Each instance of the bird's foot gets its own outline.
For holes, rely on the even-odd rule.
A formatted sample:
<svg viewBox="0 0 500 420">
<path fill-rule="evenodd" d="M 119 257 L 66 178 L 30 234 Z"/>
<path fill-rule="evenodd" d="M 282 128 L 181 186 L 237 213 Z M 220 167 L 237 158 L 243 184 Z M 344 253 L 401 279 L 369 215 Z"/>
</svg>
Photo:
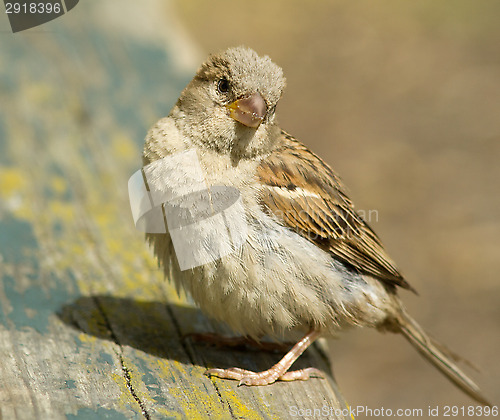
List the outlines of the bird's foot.
<svg viewBox="0 0 500 420">
<path fill-rule="evenodd" d="M 259 385 L 266 385 L 274 383 L 278 379 L 283 381 L 306 380 L 311 376 L 316 376 L 323 377 L 323 374 L 315 368 L 311 368 L 288 372 L 291 366 L 295 361 L 320 335 L 320 331 L 315 330 L 311 330 L 299 341 L 293 347 L 281 360 L 268 370 L 261 372 L 255 372 L 239 368 L 219 369 L 209 369 L 204 373 L 209 376 L 215 376 L 228 379 L 239 380 L 239 386 L 244 385 L 250 386 Z"/>
<path fill-rule="evenodd" d="M 219 369 L 217 368 L 208 370 L 204 373 L 208 376 L 215 376 L 220 378 L 238 380 L 239 382 L 238 386 L 244 385 L 251 386 L 261 386 L 271 384 L 278 380 L 285 381 L 306 380 L 312 377 L 324 378 L 324 374 L 319 370 L 315 368 L 309 368 L 293 371 L 285 371 L 275 364 L 271 369 L 261 372 L 255 372 L 239 368 Z"/>
</svg>

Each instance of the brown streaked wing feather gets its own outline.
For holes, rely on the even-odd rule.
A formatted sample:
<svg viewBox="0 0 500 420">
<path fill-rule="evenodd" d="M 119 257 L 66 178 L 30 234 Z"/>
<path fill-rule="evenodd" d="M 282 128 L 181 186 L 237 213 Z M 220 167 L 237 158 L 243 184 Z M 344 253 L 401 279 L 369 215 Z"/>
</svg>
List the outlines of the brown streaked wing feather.
<svg viewBox="0 0 500 420">
<path fill-rule="evenodd" d="M 329 166 L 297 140 L 283 131 L 281 144 L 273 154 L 261 162 L 257 174 L 264 187 L 260 200 L 265 210 L 275 216 L 285 225 L 347 264 L 362 272 L 373 276 L 390 285 L 396 285 L 413 290 L 403 277 L 383 248 L 377 236 L 364 220 L 357 214 L 339 178 Z"/>
</svg>

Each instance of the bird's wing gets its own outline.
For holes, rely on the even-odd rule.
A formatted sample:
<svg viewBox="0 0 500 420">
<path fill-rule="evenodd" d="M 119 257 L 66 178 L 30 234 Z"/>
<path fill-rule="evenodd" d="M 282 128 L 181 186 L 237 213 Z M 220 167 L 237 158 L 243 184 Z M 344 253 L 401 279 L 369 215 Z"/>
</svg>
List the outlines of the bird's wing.
<svg viewBox="0 0 500 420">
<path fill-rule="evenodd" d="M 392 286 L 396 285 L 413 290 L 403 277 L 384 249 L 379 239 L 370 227 L 356 212 L 339 178 L 328 165 L 289 134 L 281 132 L 281 144 L 273 154 L 263 160 L 258 168 L 257 175 L 264 186 L 259 202 L 267 212 L 275 216 L 279 221 L 319 247 L 360 272 L 368 274 Z"/>
</svg>

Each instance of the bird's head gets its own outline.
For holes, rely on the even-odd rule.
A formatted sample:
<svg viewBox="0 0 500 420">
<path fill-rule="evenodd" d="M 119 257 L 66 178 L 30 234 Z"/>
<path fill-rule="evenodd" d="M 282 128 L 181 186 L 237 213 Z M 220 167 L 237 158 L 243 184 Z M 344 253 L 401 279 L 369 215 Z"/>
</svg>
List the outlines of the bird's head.
<svg viewBox="0 0 500 420">
<path fill-rule="evenodd" d="M 221 53 L 211 55 L 202 65 L 192 80 L 182 93 L 177 103 L 178 112 L 181 122 L 182 130 L 200 145 L 225 153 L 238 154 L 245 157 L 264 153 L 272 148 L 273 139 L 277 136 L 278 128 L 275 121 L 275 109 L 286 83 L 282 69 L 271 61 L 268 56 L 260 57 L 251 49 L 240 47 L 229 49 Z"/>
</svg>

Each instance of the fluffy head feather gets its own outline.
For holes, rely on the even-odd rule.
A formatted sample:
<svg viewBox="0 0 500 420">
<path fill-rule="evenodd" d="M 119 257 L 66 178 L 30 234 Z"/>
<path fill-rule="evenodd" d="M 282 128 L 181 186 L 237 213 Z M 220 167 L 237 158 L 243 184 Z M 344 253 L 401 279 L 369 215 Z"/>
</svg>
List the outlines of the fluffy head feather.
<svg viewBox="0 0 500 420">
<path fill-rule="evenodd" d="M 260 57 L 256 52 L 251 49 L 239 46 L 241 47 L 230 48 L 221 53 L 210 55 L 208 59 L 203 63 L 197 73 L 197 78 L 207 81 L 217 81 L 221 78 L 225 77 L 230 83 L 231 87 L 230 99 L 235 99 L 258 91 L 265 99 L 268 108 L 273 108 L 278 102 L 281 96 L 286 83 L 282 69 L 277 65 L 267 56 Z"/>
<path fill-rule="evenodd" d="M 261 57 L 253 50 L 243 47 L 236 47 L 217 54 L 210 55 L 201 66 L 193 79 L 184 90 L 172 112 L 178 122 L 178 128 L 199 145 L 223 153 L 229 153 L 234 160 L 253 157 L 271 151 L 281 132 L 275 122 L 275 109 L 286 83 L 282 69 L 267 56 Z M 258 128 L 247 127 L 230 117 L 227 106 L 237 100 L 256 93 L 260 94 L 266 103 L 267 111 L 262 122 Z M 221 91 L 219 83 L 222 79 L 228 82 L 228 91 Z"/>
</svg>

